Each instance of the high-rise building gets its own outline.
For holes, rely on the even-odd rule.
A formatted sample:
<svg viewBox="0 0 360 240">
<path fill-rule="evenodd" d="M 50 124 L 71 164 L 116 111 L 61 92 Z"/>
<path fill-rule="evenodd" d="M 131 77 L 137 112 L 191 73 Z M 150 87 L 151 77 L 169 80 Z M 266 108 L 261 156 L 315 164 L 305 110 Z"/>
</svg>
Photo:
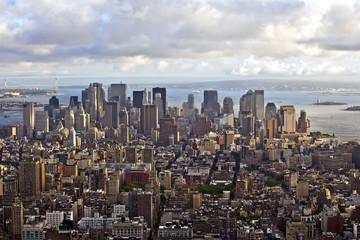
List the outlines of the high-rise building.
<svg viewBox="0 0 360 240">
<path fill-rule="evenodd" d="M 154 101 L 155 101 L 156 94 L 159 93 L 161 94 L 162 106 L 162 110 L 164 115 L 167 114 L 166 103 L 167 99 L 166 98 L 166 88 L 155 87 L 157 88 L 153 88 L 152 91 L 153 102 L 155 105 Z"/>
<path fill-rule="evenodd" d="M 70 99 L 69 105 L 70 105 L 72 109 L 77 108 L 78 108 L 79 104 L 79 101 L 78 96 L 71 96 Z"/>
<path fill-rule="evenodd" d="M 137 108 L 141 108 L 143 104 L 143 95 L 144 91 L 133 91 L 133 107 Z"/>
<path fill-rule="evenodd" d="M 166 146 L 170 145 L 170 138 L 172 137 L 174 144 L 178 143 L 179 139 L 179 136 L 178 127 L 175 122 L 175 118 L 173 117 L 165 116 L 160 120 L 159 137 L 159 145 L 162 146 Z"/>
<path fill-rule="evenodd" d="M 149 136 L 151 135 L 151 130 L 153 129 L 157 129 L 158 127 L 158 110 L 157 105 L 151 104 L 153 105 L 144 105 L 142 106 L 140 118 L 141 128 L 144 135 Z"/>
<path fill-rule="evenodd" d="M 209 133 L 211 131 L 212 127 L 212 122 L 209 120 L 208 120 L 206 116 L 198 116 L 196 120 L 195 121 L 194 125 L 193 134 L 195 136 L 202 136 Z"/>
<path fill-rule="evenodd" d="M 220 105 L 218 102 L 218 92 L 215 90 L 205 90 L 204 93 L 204 101 L 202 105 L 202 113 L 206 116 L 211 120 L 213 120 L 219 113 L 220 115 Z"/>
<path fill-rule="evenodd" d="M 301 110 L 299 119 L 298 120 L 297 132 L 300 133 L 306 133 L 308 136 L 310 133 L 310 120 L 308 120 L 307 116 L 307 112 L 306 114 L 305 110 Z"/>
<path fill-rule="evenodd" d="M 280 109 L 280 119 L 281 131 L 284 133 L 295 133 L 296 131 L 296 114 L 294 106 L 281 106 Z"/>
<path fill-rule="evenodd" d="M 264 91 L 262 90 L 258 90 L 252 91 L 254 90 L 250 90 L 240 98 L 240 102 L 239 121 L 241 127 L 242 127 L 244 123 L 244 118 L 248 118 L 250 114 L 251 115 L 256 119 L 260 119 L 264 118 Z"/>
<path fill-rule="evenodd" d="M 103 114 L 105 99 L 105 93 L 104 91 L 101 83 L 91 83 L 88 88 L 82 91 L 82 98 L 83 106 L 85 110 L 85 112 L 89 113 L 92 120 L 99 121 L 103 118 Z"/>
<path fill-rule="evenodd" d="M 56 96 L 52 96 L 49 100 L 49 106 L 56 108 L 58 108 L 60 106 L 59 101 L 59 100 Z"/>
<path fill-rule="evenodd" d="M 104 126 L 111 127 L 115 128 L 116 130 L 119 126 L 119 117 L 120 103 L 117 101 L 112 101 L 114 102 L 109 102 L 105 103 L 105 108 L 104 106 L 105 114 L 103 120 Z"/>
<path fill-rule="evenodd" d="M 18 201 L 16 201 L 16 202 L 12 204 L 11 210 L 12 228 L 12 239 L 21 239 L 22 228 L 24 224 L 23 207 L 23 206 L 22 202 Z"/>
<path fill-rule="evenodd" d="M 127 109 L 124 107 L 120 107 L 119 114 L 119 124 L 125 124 L 123 125 L 128 126 L 129 122 L 129 119 Z"/>
<path fill-rule="evenodd" d="M 127 126 L 123 124 L 120 125 L 119 141 L 120 143 L 125 144 L 129 142 L 129 130 Z"/>
<path fill-rule="evenodd" d="M 121 84 L 111 84 L 108 90 L 108 101 L 119 101 L 120 105 L 120 107 L 126 107 L 127 93 L 127 84 L 119 83 Z"/>
<path fill-rule="evenodd" d="M 194 94 L 190 93 L 189 95 L 188 93 L 188 116 L 193 116 L 194 114 Z"/>
<path fill-rule="evenodd" d="M 74 112 L 70 105 L 69 104 L 65 114 L 65 128 L 70 129 L 74 127 L 75 119 Z"/>
<path fill-rule="evenodd" d="M 41 164 L 39 161 L 35 161 L 31 160 L 32 161 L 20 161 L 19 168 L 19 189 L 20 195 L 23 200 L 29 200 L 34 199 L 40 196 L 42 183 L 41 181 L 42 179 L 42 169 Z"/>
<path fill-rule="evenodd" d="M 31 138 L 33 137 L 34 123 L 34 103 L 30 102 L 27 102 L 23 104 L 23 125 L 24 129 L 23 132 L 24 134 L 22 135 L 29 137 L 27 138 Z"/>
<path fill-rule="evenodd" d="M 164 114 L 163 107 L 163 102 L 162 97 L 160 93 L 156 93 L 154 99 L 153 103 L 157 106 L 158 110 L 158 117 L 159 121 L 163 116 Z"/>
<path fill-rule="evenodd" d="M 154 164 L 154 149 L 149 147 L 147 147 L 142 149 L 142 162 L 147 163 L 149 163 Z"/>
<path fill-rule="evenodd" d="M 76 131 L 81 131 L 86 130 L 87 126 L 86 124 L 87 122 L 87 118 L 82 105 L 81 103 L 79 106 L 78 112 L 77 110 L 76 116 L 75 127 Z"/>
<path fill-rule="evenodd" d="M 275 118 L 277 114 L 277 109 L 275 104 L 271 102 L 267 103 L 265 110 L 265 118 L 268 119 Z"/>
<path fill-rule="evenodd" d="M 231 97 L 225 97 L 223 101 L 223 113 L 226 114 L 233 114 L 234 112 L 233 107 L 234 103 Z"/>
<path fill-rule="evenodd" d="M 49 131 L 49 119 L 48 112 L 46 111 L 37 111 L 35 114 L 35 131 L 37 132 L 41 131 L 40 132 L 48 133 Z"/>
<path fill-rule="evenodd" d="M 129 146 L 125 148 L 125 162 L 132 163 L 136 163 L 138 159 L 137 152 L 137 148 L 133 146 Z"/>
</svg>

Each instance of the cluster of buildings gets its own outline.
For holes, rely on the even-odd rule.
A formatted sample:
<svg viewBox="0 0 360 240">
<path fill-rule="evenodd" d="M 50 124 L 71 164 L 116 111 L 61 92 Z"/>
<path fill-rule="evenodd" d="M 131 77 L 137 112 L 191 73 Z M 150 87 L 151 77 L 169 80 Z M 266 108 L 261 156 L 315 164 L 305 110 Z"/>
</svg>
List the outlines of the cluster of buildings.
<svg viewBox="0 0 360 240">
<path fill-rule="evenodd" d="M 16 126 L 7 126 L 0 129 L 0 222 L 2 239 L 305 239 L 358 239 L 360 235 L 360 172 L 360 145 L 356 142 L 342 142 L 332 139 L 323 140 L 310 137 L 310 123 L 304 110 L 297 115 L 294 106 L 277 106 L 273 103 L 264 104 L 264 90 L 249 91 L 239 99 L 240 111 L 235 115 L 233 99 L 227 97 L 219 104 L 217 90 L 204 90 L 204 99 L 200 109 L 195 108 L 194 94 L 189 94 L 181 108 L 168 106 L 166 88 L 154 88 L 150 91 L 134 91 L 132 97 L 127 97 L 127 84 L 110 84 L 106 100 L 103 84 L 93 83 L 81 93 L 81 100 L 76 96 L 71 97 L 68 106 L 62 107 L 55 95 L 43 109 L 36 108 L 32 102 L 23 103 L 23 124 Z"/>
</svg>

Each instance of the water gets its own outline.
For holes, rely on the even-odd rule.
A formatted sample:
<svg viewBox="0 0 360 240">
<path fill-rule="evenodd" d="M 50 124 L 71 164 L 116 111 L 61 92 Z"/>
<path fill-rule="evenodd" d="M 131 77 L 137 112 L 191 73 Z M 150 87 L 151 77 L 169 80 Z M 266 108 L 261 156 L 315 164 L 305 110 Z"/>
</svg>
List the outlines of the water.
<svg viewBox="0 0 360 240">
<path fill-rule="evenodd" d="M 301 91 L 265 91 L 265 104 L 268 102 L 274 102 L 278 108 L 282 105 L 294 105 L 299 117 L 300 110 L 305 110 L 308 114 L 311 126 L 311 131 L 320 131 L 324 133 L 333 133 L 340 139 L 360 139 L 360 112 L 352 111 L 343 111 L 344 108 L 355 105 L 360 105 L 360 96 L 321 96 L 321 102 L 330 101 L 348 103 L 348 106 L 341 105 L 325 106 L 310 105 L 318 100 L 313 92 Z M 167 100 L 170 106 L 176 106 L 181 108 L 183 102 L 187 101 L 187 94 L 194 93 L 195 105 L 199 109 L 203 100 L 203 91 L 198 89 L 189 89 L 167 88 Z M 242 91 L 219 90 L 218 94 L 221 105 L 224 98 L 228 96 L 232 98 L 235 104 L 234 106 L 235 114 L 238 114 L 239 106 L 239 99 L 246 92 Z M 22 121 L 22 113 L 17 111 L 0 113 L 0 125 L 13 125 Z M 72 88 L 63 88 L 59 90 L 62 95 L 58 95 L 61 104 L 68 104 L 71 96 L 78 96 L 81 100 L 81 91 L 85 87 L 76 87 Z M 7 99 L 10 101 L 36 101 L 47 105 L 50 96 L 32 96 L 27 98 L 16 98 Z M 128 96 L 132 96 L 132 91 L 137 89 L 128 89 Z M 10 118 L 4 118 L 5 115 L 10 115 Z M 199 93 L 194 92 L 195 90 L 199 90 Z"/>
</svg>

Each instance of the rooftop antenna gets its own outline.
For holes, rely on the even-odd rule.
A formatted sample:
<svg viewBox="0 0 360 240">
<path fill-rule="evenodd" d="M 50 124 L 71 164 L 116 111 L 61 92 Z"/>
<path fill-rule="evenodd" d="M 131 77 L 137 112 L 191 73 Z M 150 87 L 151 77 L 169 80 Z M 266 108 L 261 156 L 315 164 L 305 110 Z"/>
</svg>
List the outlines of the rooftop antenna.
<svg viewBox="0 0 360 240">
<path fill-rule="evenodd" d="M 55 90 L 58 91 L 58 80 L 59 79 L 55 78 Z"/>
<path fill-rule="evenodd" d="M 7 79 L 5 77 L 4 85 L 4 89 L 7 89 Z"/>
</svg>

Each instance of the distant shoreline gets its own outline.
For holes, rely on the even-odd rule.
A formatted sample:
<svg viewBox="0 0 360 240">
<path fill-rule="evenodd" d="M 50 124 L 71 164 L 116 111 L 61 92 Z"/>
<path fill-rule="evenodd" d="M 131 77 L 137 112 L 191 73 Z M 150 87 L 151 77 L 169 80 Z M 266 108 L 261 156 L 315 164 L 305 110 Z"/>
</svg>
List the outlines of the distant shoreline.
<svg viewBox="0 0 360 240">
<path fill-rule="evenodd" d="M 347 103 L 339 102 L 321 102 L 319 103 L 314 103 L 309 105 L 347 105 Z"/>
</svg>

